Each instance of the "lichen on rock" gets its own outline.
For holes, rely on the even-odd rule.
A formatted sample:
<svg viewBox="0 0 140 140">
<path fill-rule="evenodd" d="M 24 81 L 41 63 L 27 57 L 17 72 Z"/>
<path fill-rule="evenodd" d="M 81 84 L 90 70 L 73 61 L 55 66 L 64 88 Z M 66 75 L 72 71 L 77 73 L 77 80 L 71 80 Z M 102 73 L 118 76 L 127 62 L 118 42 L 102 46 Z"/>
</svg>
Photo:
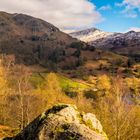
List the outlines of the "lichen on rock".
<svg viewBox="0 0 140 140">
<path fill-rule="evenodd" d="M 77 110 L 76 106 L 63 104 L 59 104 L 52 107 L 52 108 L 43 113 L 27 126 L 23 131 L 13 138 L 10 139 L 15 140 L 108 140 L 107 136 L 106 135 L 103 130 L 102 126 L 99 121 L 94 114 L 89 113 L 85 114 L 86 113 L 81 113 Z"/>
</svg>

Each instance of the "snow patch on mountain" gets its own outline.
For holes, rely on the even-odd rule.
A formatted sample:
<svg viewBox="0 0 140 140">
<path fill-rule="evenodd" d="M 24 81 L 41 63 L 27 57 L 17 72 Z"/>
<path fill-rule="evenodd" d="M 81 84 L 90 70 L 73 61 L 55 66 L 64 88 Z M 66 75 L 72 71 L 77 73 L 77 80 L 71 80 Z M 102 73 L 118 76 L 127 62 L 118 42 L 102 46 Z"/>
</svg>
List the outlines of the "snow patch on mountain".
<svg viewBox="0 0 140 140">
<path fill-rule="evenodd" d="M 93 28 L 85 30 L 72 33 L 70 33 L 71 36 L 85 42 L 91 42 L 96 41 L 96 40 L 105 38 L 110 37 L 108 36 L 115 34 L 113 33 L 105 32 L 95 28 Z"/>
</svg>

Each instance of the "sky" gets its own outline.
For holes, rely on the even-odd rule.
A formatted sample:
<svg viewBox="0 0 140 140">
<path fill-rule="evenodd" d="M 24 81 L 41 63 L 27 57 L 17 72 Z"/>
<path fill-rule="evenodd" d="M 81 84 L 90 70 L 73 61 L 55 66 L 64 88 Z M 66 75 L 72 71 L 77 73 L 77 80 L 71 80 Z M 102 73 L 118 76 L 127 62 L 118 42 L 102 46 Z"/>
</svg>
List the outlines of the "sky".
<svg viewBox="0 0 140 140">
<path fill-rule="evenodd" d="M 100 13 L 102 15 L 103 21 L 98 24 L 96 24 L 96 27 L 106 31 L 113 32 L 126 32 L 130 30 L 140 31 L 140 0 L 92 0 L 92 1 L 96 6 L 96 8 Z"/>
<path fill-rule="evenodd" d="M 70 32 L 78 30 L 80 30 L 88 28 L 95 27 L 108 32 L 126 32 L 131 30 L 140 31 L 140 0 L 0 0 L 0 11 L 3 11 L 11 13 L 21 13 L 31 15 L 42 19 L 53 24 L 58 27 L 62 30 L 66 32 Z"/>
</svg>

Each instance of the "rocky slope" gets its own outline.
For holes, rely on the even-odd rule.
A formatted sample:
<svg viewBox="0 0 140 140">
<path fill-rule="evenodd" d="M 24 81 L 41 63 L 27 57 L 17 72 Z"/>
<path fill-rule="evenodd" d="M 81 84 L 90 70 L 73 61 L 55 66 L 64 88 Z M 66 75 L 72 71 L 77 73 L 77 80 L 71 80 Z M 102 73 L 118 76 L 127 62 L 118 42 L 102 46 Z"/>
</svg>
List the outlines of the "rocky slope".
<svg viewBox="0 0 140 140">
<path fill-rule="evenodd" d="M 77 39 L 74 39 L 67 34 L 66 34 L 62 32 L 57 28 L 51 24 L 47 22 L 37 18 L 22 14 L 11 14 L 3 12 L 0 12 L 0 53 L 14 55 L 16 58 L 16 62 L 20 62 L 31 65 L 29 64 L 45 63 L 46 61 L 51 55 L 56 48 L 62 53 L 64 49 L 68 46 L 73 42 L 77 41 Z"/>
<path fill-rule="evenodd" d="M 110 59 L 113 54 L 105 51 L 100 51 L 99 49 L 95 49 L 94 46 L 90 45 L 86 43 L 71 37 L 71 36 L 62 32 L 56 27 L 49 23 L 40 19 L 32 17 L 27 15 L 21 14 L 11 14 L 3 12 L 0 12 L 0 55 L 6 54 L 10 60 L 17 62 L 15 63 L 30 65 L 38 65 L 38 64 L 44 67 L 55 70 L 59 68 L 64 69 L 74 69 L 81 65 L 85 63 L 85 61 L 90 60 L 97 59 L 106 56 Z M 100 31 L 95 31 L 99 34 Z"/>
<path fill-rule="evenodd" d="M 86 30 L 73 33 L 69 34 L 72 36 L 81 40 L 89 43 L 89 44 L 101 49 L 110 50 L 110 51 L 124 55 L 130 56 L 135 58 L 136 60 L 140 61 L 140 32 L 131 31 L 126 33 L 110 33 L 106 32 L 93 28 L 92 29 L 88 29 Z"/>
<path fill-rule="evenodd" d="M 76 107 L 71 105 L 59 104 L 61 105 L 57 105 L 52 108 L 48 110 L 42 114 L 27 126 L 23 131 L 13 138 L 5 138 L 4 140 L 51 140 L 108 140 L 107 136 L 106 135 L 103 130 L 102 126 L 99 121 L 94 114 L 88 113 L 87 114 L 83 113 L 79 113 Z"/>
</svg>

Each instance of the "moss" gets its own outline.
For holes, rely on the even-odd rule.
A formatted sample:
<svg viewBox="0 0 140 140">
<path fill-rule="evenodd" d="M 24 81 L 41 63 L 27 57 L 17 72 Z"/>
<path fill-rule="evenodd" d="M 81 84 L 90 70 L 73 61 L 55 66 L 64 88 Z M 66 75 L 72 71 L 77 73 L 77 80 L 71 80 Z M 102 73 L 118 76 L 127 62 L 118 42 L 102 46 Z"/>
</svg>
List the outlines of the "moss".
<svg viewBox="0 0 140 140">
<path fill-rule="evenodd" d="M 89 118 L 85 123 L 88 127 L 92 129 L 93 127 L 92 122 Z"/>
<path fill-rule="evenodd" d="M 69 106 L 67 105 L 59 104 L 61 105 L 56 105 L 54 106 L 45 113 L 47 115 L 51 113 L 55 114 L 65 108 Z"/>
<path fill-rule="evenodd" d="M 60 127 L 55 128 L 50 134 L 49 137 L 52 138 L 57 134 L 64 133 L 69 129 L 70 125 L 68 124 L 64 124 Z"/>
<path fill-rule="evenodd" d="M 83 118 L 83 113 L 79 113 L 77 116 L 79 119 L 80 123 L 84 123 Z"/>
<path fill-rule="evenodd" d="M 57 127 L 54 131 L 54 133 L 63 132 L 65 132 L 65 130 L 61 127 Z"/>
<path fill-rule="evenodd" d="M 53 133 L 64 132 L 65 132 L 69 129 L 70 125 L 68 124 L 64 124 L 60 127 L 55 128 L 55 131 L 54 129 Z"/>
<path fill-rule="evenodd" d="M 68 130 L 70 126 L 70 124 L 63 124 L 62 127 L 64 130 Z"/>
<path fill-rule="evenodd" d="M 40 120 L 44 120 L 46 117 L 46 116 L 45 112 L 41 114 L 40 119 Z"/>
<path fill-rule="evenodd" d="M 57 140 L 78 140 L 81 136 L 81 135 L 74 132 L 69 131 L 70 124 L 66 124 L 68 123 L 64 124 L 60 127 L 55 128 L 55 130 L 51 132 L 50 138 L 54 138 L 52 137 L 57 136 Z"/>
<path fill-rule="evenodd" d="M 86 122 L 85 120 L 85 124 L 91 129 L 97 133 L 100 133 L 99 130 L 94 128 L 91 120 L 89 118 Z"/>
<path fill-rule="evenodd" d="M 57 140 L 79 140 L 82 136 L 79 134 L 74 132 L 66 131 L 67 132 L 62 132 L 58 133 L 57 138 Z"/>
</svg>

